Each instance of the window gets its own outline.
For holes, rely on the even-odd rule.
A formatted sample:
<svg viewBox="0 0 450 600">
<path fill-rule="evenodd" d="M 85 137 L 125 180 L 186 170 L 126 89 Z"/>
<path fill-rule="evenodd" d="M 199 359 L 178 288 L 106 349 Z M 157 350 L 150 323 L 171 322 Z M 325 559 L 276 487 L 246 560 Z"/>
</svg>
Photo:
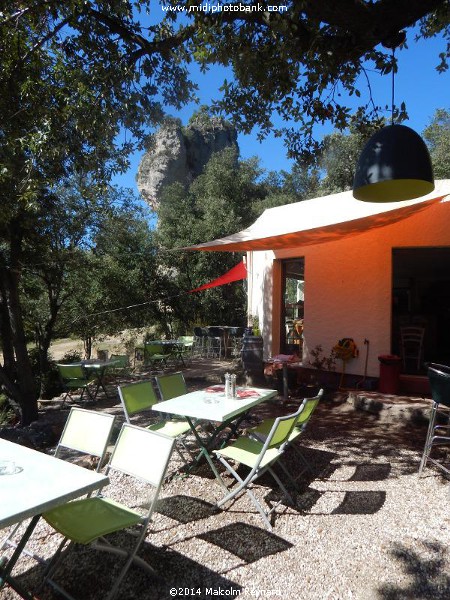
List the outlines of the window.
<svg viewBox="0 0 450 600">
<path fill-rule="evenodd" d="M 280 338 L 282 353 L 302 355 L 303 335 L 304 299 L 304 257 L 282 260 L 281 313 L 281 333 Z"/>
</svg>

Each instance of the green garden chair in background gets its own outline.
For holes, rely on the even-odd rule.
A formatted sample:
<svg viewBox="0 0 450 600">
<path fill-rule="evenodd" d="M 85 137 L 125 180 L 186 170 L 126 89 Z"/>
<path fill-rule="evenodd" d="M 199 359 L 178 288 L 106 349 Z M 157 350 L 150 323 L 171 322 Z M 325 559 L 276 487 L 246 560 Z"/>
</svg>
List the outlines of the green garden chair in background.
<svg viewBox="0 0 450 600">
<path fill-rule="evenodd" d="M 95 549 L 109 552 L 127 558 L 109 593 L 104 596 L 107 600 L 111 600 L 116 596 L 120 585 L 133 562 L 154 575 L 153 567 L 136 555 L 148 532 L 148 527 L 160 493 L 174 445 L 174 439 L 161 434 L 125 423 L 122 427 L 106 470 L 106 474 L 115 471 L 147 483 L 151 492 L 146 502 L 139 502 L 139 507 L 147 507 L 144 514 L 123 504 L 104 496 L 104 490 L 98 495 L 69 502 L 44 514 L 44 518 L 51 527 L 64 536 L 63 540 L 51 561 L 45 574 L 43 584 L 48 583 L 68 598 L 72 598 L 54 579 L 60 560 L 62 551 L 66 546 L 71 547 L 75 544 L 92 545 Z M 129 550 L 111 544 L 104 536 L 136 526 L 140 527 L 139 534 L 135 536 L 135 541 Z"/>
<path fill-rule="evenodd" d="M 92 396 L 89 386 L 98 382 L 95 374 L 90 373 L 80 364 L 57 364 L 61 384 L 65 393 L 62 403 L 62 407 L 63 407 L 68 396 L 73 400 L 72 394 L 81 389 L 80 401 L 81 403 L 85 390 L 91 401 L 95 401 L 95 394 Z"/>
<path fill-rule="evenodd" d="M 127 423 L 131 423 L 131 418 L 139 414 L 151 412 L 151 416 L 157 415 L 151 408 L 159 401 L 151 381 L 140 381 L 117 387 Z M 184 443 L 184 437 L 190 430 L 189 424 L 186 420 L 164 419 L 156 423 L 149 425 L 147 429 L 161 433 L 170 437 L 177 441 L 176 450 L 183 462 L 186 463 L 186 460 L 179 448 L 180 445 L 187 453 L 188 451 Z"/>
<path fill-rule="evenodd" d="M 164 351 L 164 347 L 163 344 L 156 342 L 147 342 L 144 346 L 144 366 L 150 366 L 151 369 L 162 369 L 166 366 L 167 362 L 167 355 Z"/>
<path fill-rule="evenodd" d="M 304 469 L 294 477 L 290 474 L 289 475 L 292 480 L 296 481 L 304 472 L 307 469 L 311 471 L 311 467 L 298 447 L 294 442 L 303 434 L 313 413 L 317 407 L 323 395 L 322 388 L 315 397 L 304 399 L 301 405 L 302 409 L 298 416 L 297 420 L 293 429 L 289 436 L 287 443 L 287 447 L 291 447 L 303 463 Z M 265 420 L 248 432 L 250 436 L 264 442 L 271 430 L 275 421 L 275 417 Z M 280 460 L 280 465 L 286 473 L 287 471 L 284 461 Z"/>
<path fill-rule="evenodd" d="M 127 354 L 111 354 L 110 358 L 115 364 L 108 369 L 116 378 L 120 376 L 127 377 L 131 376 L 131 367 L 129 358 Z"/>
<path fill-rule="evenodd" d="M 178 344 L 177 345 L 177 356 L 181 363 L 186 366 L 192 357 L 193 353 L 194 340 L 194 336 L 189 336 L 179 336 L 177 339 Z"/>
<path fill-rule="evenodd" d="M 293 504 L 292 498 L 276 473 L 273 468 L 275 464 L 282 455 L 288 443 L 289 438 L 302 408 L 303 404 L 295 413 L 276 418 L 264 442 L 244 436 L 240 437 L 234 442 L 221 449 L 212 451 L 222 464 L 239 484 L 227 494 L 216 504 L 219 508 L 242 493 L 246 492 L 261 516 L 267 529 L 271 530 L 272 526 L 269 517 L 285 497 Z M 270 473 L 280 488 L 282 495 L 281 499 L 266 511 L 251 489 L 251 485 L 266 472 Z M 244 479 L 237 473 L 237 469 L 228 461 L 249 467 L 250 471 Z"/>
</svg>

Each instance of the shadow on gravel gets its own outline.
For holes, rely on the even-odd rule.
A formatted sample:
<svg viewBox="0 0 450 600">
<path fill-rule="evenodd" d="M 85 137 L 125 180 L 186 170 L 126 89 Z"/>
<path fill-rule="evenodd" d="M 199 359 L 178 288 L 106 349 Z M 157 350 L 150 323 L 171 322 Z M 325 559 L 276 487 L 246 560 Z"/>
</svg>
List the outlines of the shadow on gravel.
<svg viewBox="0 0 450 600">
<path fill-rule="evenodd" d="M 158 500 L 156 508 L 157 512 L 181 523 L 185 524 L 203 519 L 208 518 L 221 510 L 215 505 L 195 497 L 191 497 L 183 495 L 176 496 L 172 496 Z"/>
<path fill-rule="evenodd" d="M 418 599 L 448 600 L 450 596 L 450 576 L 445 571 L 445 556 L 449 549 L 436 542 L 423 541 L 418 543 L 414 551 L 397 542 L 390 551 L 392 559 L 398 561 L 402 566 L 404 571 L 410 578 L 410 582 L 404 586 L 389 583 L 385 584 L 378 589 L 378 598 L 385 600 L 411 600 Z"/>
<path fill-rule="evenodd" d="M 217 573 L 213 570 L 171 549 L 159 548 L 145 541 L 139 552 L 139 556 L 155 569 L 157 575 L 153 576 L 139 568 L 131 567 L 120 587 L 117 597 L 121 600 L 139 600 L 150 598 L 154 600 L 166 600 L 172 596 L 193 596 L 201 599 L 216 596 L 239 597 L 242 587 L 228 578 Z M 104 600 L 112 586 L 124 563 L 123 559 L 82 546 L 76 546 L 73 551 L 65 555 L 60 567 L 55 575 L 55 581 L 64 587 L 66 591 L 78 600 Z M 42 579 L 43 567 L 36 566 L 16 578 L 25 589 L 36 590 Z M 136 541 L 130 534 L 122 533 L 110 536 L 111 542 L 124 548 L 131 546 Z M 47 584 L 39 594 L 39 600 L 60 600 L 61 596 Z M 7 600 L 18 597 L 5 587 L 0 598 Z M 178 590 L 176 594 L 170 592 L 174 589 Z"/>
<path fill-rule="evenodd" d="M 237 522 L 196 536 L 223 549 L 237 556 L 244 562 L 249 563 L 257 561 L 266 556 L 285 551 L 292 547 L 291 543 L 268 531 L 242 522 Z"/>
</svg>

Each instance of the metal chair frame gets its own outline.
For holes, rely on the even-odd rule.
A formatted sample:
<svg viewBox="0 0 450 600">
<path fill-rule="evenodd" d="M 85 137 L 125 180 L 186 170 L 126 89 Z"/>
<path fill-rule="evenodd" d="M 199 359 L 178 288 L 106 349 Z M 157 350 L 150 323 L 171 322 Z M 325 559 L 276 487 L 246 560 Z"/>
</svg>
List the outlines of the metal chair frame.
<svg viewBox="0 0 450 600">
<path fill-rule="evenodd" d="M 428 462 L 432 463 L 448 475 L 450 475 L 450 469 L 434 458 L 429 457 L 434 445 L 450 445 L 450 366 L 431 363 L 428 369 L 428 373 L 433 399 L 425 444 L 419 469 L 419 476 L 421 476 L 425 467 Z M 435 424 L 439 417 L 443 417 L 444 423 Z"/>
</svg>

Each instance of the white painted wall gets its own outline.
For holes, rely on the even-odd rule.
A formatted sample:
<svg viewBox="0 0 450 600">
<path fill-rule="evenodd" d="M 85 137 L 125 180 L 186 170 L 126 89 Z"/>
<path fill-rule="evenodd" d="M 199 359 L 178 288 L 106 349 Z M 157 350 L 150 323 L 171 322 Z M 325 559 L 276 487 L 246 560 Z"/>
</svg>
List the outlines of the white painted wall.
<svg viewBox="0 0 450 600">
<path fill-rule="evenodd" d="M 360 351 L 359 357 L 350 361 L 346 369 L 348 373 L 363 374 L 365 363 L 364 338 L 369 339 L 368 375 L 377 377 L 379 373 L 378 355 L 390 353 L 392 277 L 392 247 L 450 246 L 450 201 L 444 201 L 399 222 L 363 233 L 352 235 L 333 242 L 269 252 L 251 252 L 251 269 L 248 277 L 250 293 L 249 298 L 249 313 L 258 315 L 264 339 L 264 357 L 279 352 L 280 290 L 281 273 L 277 259 L 305 256 L 305 292 L 304 363 L 308 365 L 308 353 L 320 344 L 327 355 L 340 338 L 349 337 L 354 339 Z"/>
</svg>

